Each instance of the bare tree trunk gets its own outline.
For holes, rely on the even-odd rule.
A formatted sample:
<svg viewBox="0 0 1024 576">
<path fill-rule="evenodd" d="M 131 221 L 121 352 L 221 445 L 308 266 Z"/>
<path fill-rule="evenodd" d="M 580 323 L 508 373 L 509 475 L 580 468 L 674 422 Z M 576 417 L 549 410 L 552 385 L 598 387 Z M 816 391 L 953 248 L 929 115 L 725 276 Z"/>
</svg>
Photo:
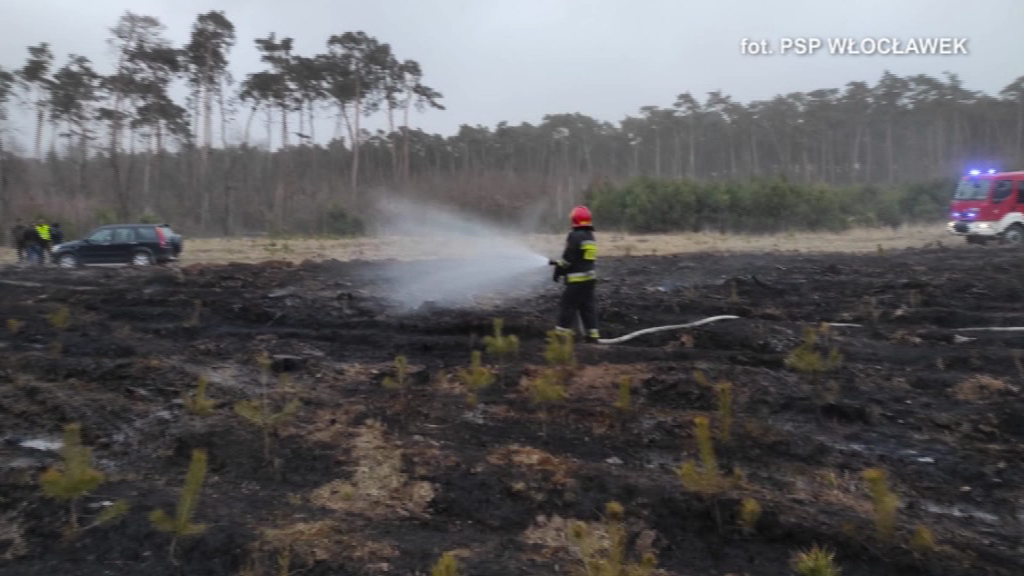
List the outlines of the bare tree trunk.
<svg viewBox="0 0 1024 576">
<path fill-rule="evenodd" d="M 691 117 L 690 125 L 689 144 L 689 177 L 692 179 L 696 179 L 695 145 L 695 120 Z"/>
<path fill-rule="evenodd" d="M 355 206 L 359 206 L 358 179 L 360 148 L 360 123 L 362 91 L 361 80 L 357 74 L 354 107 L 354 129 L 352 145 L 352 152 L 351 191 Z"/>
<path fill-rule="evenodd" d="M 410 178 L 409 140 L 409 109 L 411 105 L 411 93 L 406 100 L 404 109 L 403 132 L 403 182 L 407 184 Z"/>
<path fill-rule="evenodd" d="M 153 151 L 155 136 L 155 130 L 146 133 L 146 147 L 144 163 L 142 189 L 142 204 L 145 210 L 153 210 L 154 208 L 151 204 L 151 180 Z"/>
<path fill-rule="evenodd" d="M 358 141 L 356 132 L 358 123 L 356 119 L 355 126 L 349 116 L 347 109 L 347 105 L 343 104 L 339 106 L 341 116 L 349 136 L 349 148 L 353 156 L 351 162 L 350 185 L 350 196 L 353 202 L 357 202 L 358 198 L 355 187 L 357 180 L 358 156 Z M 358 107 L 356 110 L 358 116 Z"/>
<path fill-rule="evenodd" d="M 288 114 L 287 107 L 282 104 L 281 109 L 282 132 L 281 133 L 281 145 L 282 153 L 286 155 L 289 141 L 288 126 Z"/>
<path fill-rule="evenodd" d="M 46 108 L 44 104 L 42 104 L 39 98 L 37 98 L 36 105 L 36 126 L 34 148 L 34 153 L 36 158 L 41 161 L 42 159 L 42 146 L 43 134 L 46 116 Z"/>
<path fill-rule="evenodd" d="M 79 167 L 78 182 L 78 192 L 84 196 L 87 196 L 86 190 L 87 182 L 86 177 L 88 154 L 88 136 L 86 127 L 83 123 L 79 125 L 80 133 Z"/>
<path fill-rule="evenodd" d="M 258 107 L 254 106 L 251 110 L 249 117 L 246 122 L 244 130 L 243 139 L 243 144 L 248 146 L 250 141 L 251 127 L 254 118 L 258 111 Z"/>
<path fill-rule="evenodd" d="M 1016 132 L 1016 147 L 1018 162 L 1024 165 L 1024 94 L 1019 93 L 1018 98 Z"/>
<path fill-rule="evenodd" d="M 887 156 L 887 182 L 892 185 L 894 178 L 894 158 L 893 141 L 892 116 L 890 115 L 889 121 L 887 124 L 886 136 Z"/>
<path fill-rule="evenodd" d="M 8 192 L 8 177 L 6 151 L 3 133 L 0 131 L 0 221 L 7 223 L 10 219 L 11 201 Z M 11 238 L 12 242 L 16 239 Z"/>
</svg>

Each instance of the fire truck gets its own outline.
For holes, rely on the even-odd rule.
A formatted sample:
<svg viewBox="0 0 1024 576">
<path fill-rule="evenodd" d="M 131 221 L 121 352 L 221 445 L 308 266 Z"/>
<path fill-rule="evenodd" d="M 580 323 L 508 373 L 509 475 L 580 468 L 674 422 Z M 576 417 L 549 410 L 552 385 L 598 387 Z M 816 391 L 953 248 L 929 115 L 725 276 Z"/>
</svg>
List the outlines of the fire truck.
<svg viewBox="0 0 1024 576">
<path fill-rule="evenodd" d="M 959 181 L 951 202 L 951 219 L 946 228 L 952 234 L 965 237 L 968 243 L 983 244 L 992 241 L 1008 244 L 1024 244 L 1024 171 L 1005 172 L 973 170 Z"/>
</svg>

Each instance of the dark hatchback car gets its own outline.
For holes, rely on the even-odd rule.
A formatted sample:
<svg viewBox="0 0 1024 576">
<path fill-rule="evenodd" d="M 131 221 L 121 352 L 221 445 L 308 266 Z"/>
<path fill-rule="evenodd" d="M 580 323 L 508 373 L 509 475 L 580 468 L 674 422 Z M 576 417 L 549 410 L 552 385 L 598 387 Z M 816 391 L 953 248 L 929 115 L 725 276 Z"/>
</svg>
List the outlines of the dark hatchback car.
<svg viewBox="0 0 1024 576">
<path fill-rule="evenodd" d="M 53 261 L 63 268 L 73 268 L 85 265 L 112 264 L 128 264 L 138 266 L 144 266 L 164 263 L 177 260 L 183 248 L 183 241 L 181 235 L 176 233 L 166 224 L 119 224 L 103 226 L 95 229 L 85 238 L 60 244 L 53 249 Z"/>
</svg>

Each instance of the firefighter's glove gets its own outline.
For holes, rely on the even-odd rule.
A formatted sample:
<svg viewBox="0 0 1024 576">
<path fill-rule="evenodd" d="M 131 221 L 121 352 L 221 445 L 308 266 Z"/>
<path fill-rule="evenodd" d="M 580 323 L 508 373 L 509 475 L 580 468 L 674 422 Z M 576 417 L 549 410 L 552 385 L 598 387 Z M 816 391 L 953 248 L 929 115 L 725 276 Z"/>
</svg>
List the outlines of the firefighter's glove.
<svg viewBox="0 0 1024 576">
<path fill-rule="evenodd" d="M 553 273 L 552 280 L 557 283 L 564 274 L 564 270 L 559 266 L 555 265 Z"/>
</svg>

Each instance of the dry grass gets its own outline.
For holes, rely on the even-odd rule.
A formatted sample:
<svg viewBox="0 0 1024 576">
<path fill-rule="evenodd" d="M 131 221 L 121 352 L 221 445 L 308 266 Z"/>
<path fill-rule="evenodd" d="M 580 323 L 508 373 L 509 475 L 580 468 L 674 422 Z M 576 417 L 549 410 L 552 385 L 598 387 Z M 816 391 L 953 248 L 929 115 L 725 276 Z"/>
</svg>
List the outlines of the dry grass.
<svg viewBox="0 0 1024 576">
<path fill-rule="evenodd" d="M 355 469 L 351 481 L 335 480 L 313 491 L 310 497 L 312 503 L 337 511 L 359 513 L 371 517 L 403 516 L 423 514 L 434 495 L 433 486 L 427 482 L 411 482 L 403 471 L 402 450 L 385 439 L 383 426 L 371 421 L 360 430 L 358 436 L 352 441 Z"/>
<path fill-rule="evenodd" d="M 957 399 L 965 401 L 978 401 L 992 398 L 1008 392 L 1012 392 L 1016 390 L 1003 381 L 986 375 L 977 375 L 968 378 L 955 386 L 951 392 Z"/>
<path fill-rule="evenodd" d="M 568 461 L 554 456 L 540 449 L 516 445 L 509 445 L 494 450 L 487 456 L 487 461 L 494 465 L 513 465 L 535 471 L 548 473 L 552 475 L 551 483 L 558 485 L 567 485 L 571 483 L 570 475 L 575 467 Z"/>
<path fill-rule="evenodd" d="M 758 253 L 783 251 L 818 252 L 876 252 L 879 246 L 886 250 L 933 245 L 937 242 L 953 247 L 965 247 L 966 243 L 960 238 L 950 236 L 941 224 L 926 226 L 908 226 L 895 231 L 891 229 L 861 229 L 840 233 L 792 233 L 762 236 L 697 233 L 642 235 L 597 232 L 602 256 L 665 255 L 712 251 L 730 253 Z M 233 262 L 255 263 L 270 260 L 302 261 L 308 259 L 369 260 L 394 259 L 407 260 L 437 257 L 466 257 L 486 249 L 477 243 L 464 241 L 464 237 L 443 238 L 392 237 L 341 239 L 298 238 L 294 239 L 274 239 L 263 237 L 229 238 L 191 238 L 187 236 L 183 264 L 200 263 L 215 264 Z M 523 243 L 539 253 L 554 256 L 559 254 L 564 238 L 562 234 L 527 235 L 520 238 Z M 0 250 L 0 263 L 14 263 L 14 253 L 9 247 Z"/>
<path fill-rule="evenodd" d="M 368 540 L 361 535 L 359 529 L 352 529 L 351 525 L 339 520 L 319 520 L 321 521 L 299 522 L 278 528 L 269 528 L 261 531 L 261 537 L 257 543 L 257 549 L 272 553 L 280 558 L 286 554 L 294 563 L 304 566 L 309 566 L 317 562 L 336 560 L 343 558 L 359 562 L 385 562 L 399 555 L 398 550 L 389 543 Z"/>
<path fill-rule="evenodd" d="M 565 519 L 557 515 L 549 517 L 541 515 L 535 518 L 534 523 L 523 533 L 522 538 L 525 543 L 537 546 L 543 550 L 540 559 L 547 560 L 558 558 L 568 560 L 575 569 L 570 573 L 579 574 L 589 574 L 583 567 L 584 562 L 595 558 L 586 558 L 573 542 L 570 534 L 574 523 L 584 528 L 596 553 L 600 555 L 608 554 L 611 549 L 612 537 L 605 522 L 599 521 L 586 522 L 570 519 Z M 648 553 L 656 554 L 655 542 L 658 537 L 656 532 L 637 522 L 629 522 L 628 531 L 637 535 L 629 553 L 639 558 Z M 651 576 L 662 576 L 667 573 L 662 570 L 654 570 Z"/>
</svg>

